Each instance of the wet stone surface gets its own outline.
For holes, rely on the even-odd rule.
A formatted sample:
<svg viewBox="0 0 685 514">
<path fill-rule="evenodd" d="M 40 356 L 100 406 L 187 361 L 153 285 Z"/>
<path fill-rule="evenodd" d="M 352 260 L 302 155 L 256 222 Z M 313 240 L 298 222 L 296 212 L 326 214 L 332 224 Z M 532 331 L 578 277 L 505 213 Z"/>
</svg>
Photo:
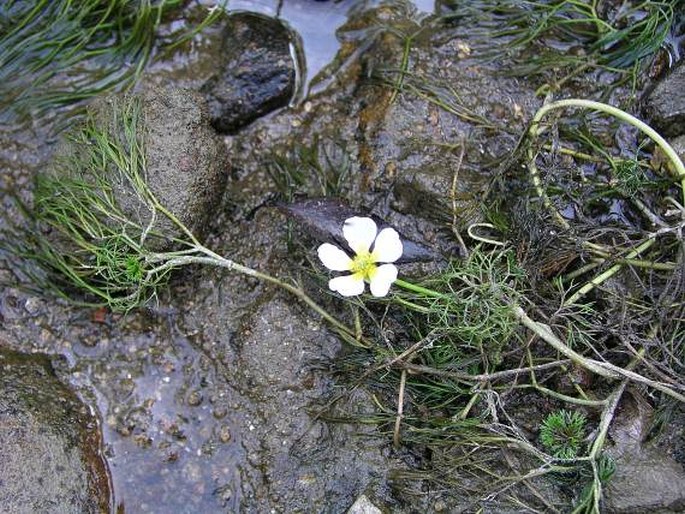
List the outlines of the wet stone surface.
<svg viewBox="0 0 685 514">
<path fill-rule="evenodd" d="M 206 103 L 199 93 L 170 86 L 164 87 L 149 85 L 141 91 L 130 94 L 116 95 L 94 102 L 90 109 L 100 128 L 109 128 L 113 120 L 121 119 L 121 112 L 133 101 L 139 102 L 141 107 L 139 130 L 145 146 L 146 177 L 150 188 L 163 205 L 196 235 L 202 238 L 206 228 L 206 222 L 222 193 L 230 170 L 230 162 L 223 142 L 210 127 Z M 149 209 L 127 189 L 117 193 L 118 200 L 125 211 L 145 224 L 149 223 Z M 178 233 L 178 228 L 169 219 L 158 217 L 159 229 L 165 233 Z M 78 154 L 80 147 L 67 144 L 61 147 L 61 151 Z M 66 134 L 61 140 L 68 140 Z"/>
<path fill-rule="evenodd" d="M 643 111 L 646 118 L 653 128 L 666 137 L 676 137 L 685 133 L 685 96 L 683 92 L 685 88 L 685 63 L 681 62 L 656 84 L 643 101 Z"/>
<path fill-rule="evenodd" d="M 646 441 L 654 415 L 653 408 L 639 392 L 627 392 L 622 399 L 609 433 L 613 444 L 607 451 L 616 461 L 616 472 L 607 485 L 605 507 L 607 512 L 618 514 L 645 514 L 649 513 L 672 514 L 685 511 L 685 468 L 664 450 L 652 442 Z M 667 434 L 673 430 L 669 427 L 664 430 Z M 682 438 L 682 433 L 676 438 Z"/>
<path fill-rule="evenodd" d="M 42 355 L 25 355 L 8 350 L 0 339 L 0 511 L 9 514 L 23 514 L 46 512 L 82 514 L 108 512 L 111 507 L 111 495 L 108 469 L 100 452 L 101 436 L 97 420 L 75 394 L 58 379 L 48 358 Z"/>
<path fill-rule="evenodd" d="M 204 84 L 201 90 L 206 97 L 213 126 L 221 133 L 232 133 L 256 119 L 274 110 L 287 105 L 294 95 L 296 86 L 296 63 L 293 59 L 294 53 L 293 34 L 277 19 L 256 14 L 247 13 L 229 14 L 224 34 L 222 60 L 217 64 L 218 72 Z"/>
<path fill-rule="evenodd" d="M 371 431 L 352 426 L 331 425 L 311 417 L 310 409 L 315 413 L 322 397 L 333 385 L 324 373 L 328 362 L 339 349 L 339 342 L 323 332 L 321 326 L 301 313 L 299 306 L 293 307 L 289 298 L 280 298 L 281 294 L 263 303 L 243 321 L 243 326 L 233 343 L 237 349 L 234 367 L 237 371 L 234 384 L 259 407 L 254 411 L 246 434 L 242 436 L 249 460 L 254 470 L 263 470 L 250 481 L 252 492 L 250 504 L 259 510 L 275 509 L 279 512 L 343 512 L 369 484 L 374 476 L 381 477 L 387 472 L 390 463 L 382 452 L 383 442 L 365 440 L 361 433 Z"/>
</svg>

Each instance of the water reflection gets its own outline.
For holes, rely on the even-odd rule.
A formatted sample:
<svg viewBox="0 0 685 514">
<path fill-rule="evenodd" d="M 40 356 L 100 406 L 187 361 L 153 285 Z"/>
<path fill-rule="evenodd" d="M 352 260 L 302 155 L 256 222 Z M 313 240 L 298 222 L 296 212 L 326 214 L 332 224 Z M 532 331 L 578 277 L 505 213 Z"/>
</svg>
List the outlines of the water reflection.
<svg viewBox="0 0 685 514">
<path fill-rule="evenodd" d="M 342 0 L 338 1 L 294 0 L 231 0 L 228 4 L 229 11 L 249 11 L 280 18 L 300 35 L 303 47 L 302 51 L 306 65 L 306 76 L 302 78 L 306 89 L 312 81 L 327 65 L 333 61 L 341 45 L 336 32 L 347 20 L 352 11 L 374 8 L 385 3 L 401 3 L 399 2 L 384 2 L 376 0 Z M 413 4 L 420 13 L 434 13 L 434 0 L 414 0 Z M 204 0 L 203 4 L 208 6 L 216 3 Z"/>
</svg>

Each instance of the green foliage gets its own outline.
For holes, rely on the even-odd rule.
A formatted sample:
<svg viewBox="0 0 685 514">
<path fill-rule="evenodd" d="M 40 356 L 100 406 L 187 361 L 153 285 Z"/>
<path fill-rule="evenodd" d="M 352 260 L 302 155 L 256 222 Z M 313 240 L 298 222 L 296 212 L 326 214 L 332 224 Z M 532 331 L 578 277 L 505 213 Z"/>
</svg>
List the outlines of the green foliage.
<svg viewBox="0 0 685 514">
<path fill-rule="evenodd" d="M 641 60 L 657 51 L 668 35 L 674 16 L 675 0 L 633 2 L 616 9 L 595 1 L 571 0 L 517 1 L 506 0 L 498 2 L 451 2 L 454 10 L 444 16 L 446 20 L 460 19 L 465 26 L 475 27 L 474 33 L 483 37 L 481 54 L 498 58 L 502 49 L 492 52 L 492 39 L 500 41 L 508 50 L 518 52 L 514 74 L 527 75 L 561 71 L 568 74 L 565 78 L 581 73 L 586 69 L 600 67 L 609 71 L 626 72 L 632 77 Z M 470 20 L 466 25 L 464 19 Z"/>
<path fill-rule="evenodd" d="M 157 250 L 165 245 L 190 246 L 189 242 L 176 240 L 159 232 L 157 221 L 164 216 L 171 216 L 157 201 L 145 182 L 145 154 L 143 137 L 140 131 L 140 107 L 137 99 L 129 99 L 109 110 L 106 127 L 91 116 L 70 137 L 71 153 L 57 161 L 54 170 L 37 176 L 33 207 L 23 207 L 33 229 L 12 238 L 10 233 L 4 235 L 13 253 L 20 257 L 25 272 L 33 281 L 63 297 L 73 297 L 74 293 L 85 294 L 80 302 L 97 305 L 104 304 L 116 310 L 127 310 L 149 300 L 155 293 L 156 288 L 165 282 L 173 266 L 164 266 L 180 252 Z M 123 196 L 134 199 L 128 209 L 123 208 L 119 201 Z"/>
<path fill-rule="evenodd" d="M 609 455 L 605 453 L 602 453 L 597 461 L 597 465 L 598 477 L 602 484 L 606 484 L 613 476 L 616 470 L 616 464 L 613 458 Z"/>
<path fill-rule="evenodd" d="M 397 291 L 396 296 L 415 316 L 410 316 L 420 336 L 424 337 L 431 331 L 441 334 L 426 358 L 430 360 L 430 364 L 439 367 L 452 366 L 459 356 L 475 353 L 490 362 L 499 363 L 502 348 L 509 343 L 519 324 L 512 314 L 509 302 L 519 296 L 524 287 L 525 273 L 517 264 L 511 251 L 500 251 L 486 252 L 478 247 L 465 261 L 451 261 L 447 269 L 427 279 L 421 286 L 439 293 L 431 296 L 416 292 Z"/>
<path fill-rule="evenodd" d="M 585 434 L 586 416 L 578 411 L 559 410 L 548 415 L 543 422 L 540 429 L 540 440 L 543 445 L 554 457 L 562 459 L 572 459 L 577 457 Z"/>
<path fill-rule="evenodd" d="M 348 153 L 342 144 L 328 141 L 324 142 L 315 137 L 311 144 L 297 146 L 295 150 L 286 155 L 275 152 L 269 157 L 266 168 L 280 195 L 289 202 L 299 195 L 327 197 L 343 196 L 346 190 L 351 164 Z"/>
<path fill-rule="evenodd" d="M 119 86 L 130 84 L 136 80 L 153 55 L 157 44 L 157 29 L 168 14 L 184 6 L 183 0 L 85 0 L 77 2 L 70 0 L 36 0 L 32 1 L 10 0 L 0 3 L 0 112 L 3 112 L 0 122 L 13 122 L 17 116 L 42 115 L 56 107 L 71 104 Z M 179 44 L 216 19 L 221 10 L 216 10 L 195 27 L 185 29 L 164 43 L 168 47 Z"/>
<path fill-rule="evenodd" d="M 614 186 L 621 194 L 627 198 L 631 198 L 648 188 L 654 188 L 654 181 L 647 176 L 644 169 L 636 158 L 631 160 L 622 160 L 617 162 L 613 168 L 613 174 L 615 178 Z"/>
</svg>

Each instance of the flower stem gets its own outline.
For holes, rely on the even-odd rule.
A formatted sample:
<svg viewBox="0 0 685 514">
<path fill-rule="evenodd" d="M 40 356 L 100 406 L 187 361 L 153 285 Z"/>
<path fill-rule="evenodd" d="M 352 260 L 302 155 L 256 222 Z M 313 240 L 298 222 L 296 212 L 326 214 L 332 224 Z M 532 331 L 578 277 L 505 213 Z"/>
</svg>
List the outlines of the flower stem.
<svg viewBox="0 0 685 514">
<path fill-rule="evenodd" d="M 426 296 L 437 298 L 446 298 L 449 296 L 443 293 L 407 282 L 401 279 L 397 279 L 394 283 L 398 286 L 406 290 L 410 291 Z"/>
<path fill-rule="evenodd" d="M 566 99 L 553 102 L 542 106 L 533 117 L 529 130 L 529 134 L 533 140 L 541 133 L 540 126 L 541 119 L 549 112 L 553 110 L 570 107 L 576 107 L 599 111 L 613 116 L 620 120 L 630 124 L 637 128 L 654 141 L 664 152 L 673 166 L 677 178 L 680 182 L 684 203 L 685 201 L 685 165 L 672 147 L 662 136 L 646 123 L 620 109 L 604 103 L 581 99 Z M 528 164 L 533 183 L 538 194 L 542 199 L 545 206 L 551 209 L 551 201 L 544 191 L 538 170 L 535 161 L 538 156 L 531 143 L 528 147 Z M 564 228 L 569 228 L 568 223 L 557 211 L 553 210 L 557 219 Z"/>
<path fill-rule="evenodd" d="M 532 320 L 518 304 L 512 304 L 512 311 L 522 324 L 531 330 L 539 337 L 555 349 L 578 365 L 596 374 L 610 379 L 625 378 L 650 386 L 676 399 L 681 402 L 685 402 L 685 396 L 663 383 L 654 381 L 634 372 L 629 369 L 625 369 L 607 362 L 599 361 L 585 357 L 581 355 L 573 350 L 557 337 L 547 325 Z"/>
<path fill-rule="evenodd" d="M 355 340 L 357 344 L 364 346 L 368 346 L 369 342 L 362 338 L 360 339 L 354 331 L 338 320 L 322 307 L 314 300 L 300 287 L 284 281 L 274 276 L 255 270 L 224 257 L 214 252 L 203 246 L 198 244 L 197 250 L 208 257 L 197 257 L 194 262 L 201 262 L 215 265 L 247 275 L 273 284 L 289 292 L 295 296 L 317 313 L 332 326 L 346 336 Z"/>
</svg>

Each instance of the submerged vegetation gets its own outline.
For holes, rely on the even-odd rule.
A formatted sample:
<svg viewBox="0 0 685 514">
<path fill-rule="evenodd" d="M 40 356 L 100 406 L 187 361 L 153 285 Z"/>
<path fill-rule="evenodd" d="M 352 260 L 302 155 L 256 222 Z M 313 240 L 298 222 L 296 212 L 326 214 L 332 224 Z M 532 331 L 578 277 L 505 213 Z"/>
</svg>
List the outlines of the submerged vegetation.
<svg viewBox="0 0 685 514">
<path fill-rule="evenodd" d="M 480 1 L 472 2 L 447 2 L 444 20 L 477 28 L 470 38 L 479 49 L 478 56 L 494 60 L 503 49 L 516 55 L 516 65 L 510 72 L 518 76 L 545 75 L 548 81 L 541 91 L 555 91 L 569 81 L 587 72 L 606 71 L 616 75 L 615 83 L 626 82 L 634 87 L 644 59 L 651 56 L 661 48 L 672 27 L 677 0 L 659 1 L 625 2 L 618 6 L 608 2 L 569 0 L 551 0 L 529 1 L 506 0 L 497 2 Z M 492 37 L 500 43 L 493 46 Z"/>
<path fill-rule="evenodd" d="M 71 137 L 84 151 L 38 177 L 33 204 L 20 204 L 30 224 L 28 233 L 7 227 L 3 240 L 19 260 L 13 271 L 22 279 L 85 305 L 105 305 L 124 312 L 155 299 L 173 271 L 191 264 L 219 266 L 280 286 L 307 304 L 355 347 L 336 360 L 336 371 L 349 390 L 365 385 L 377 406 L 371 414 L 320 412 L 327 419 L 375 423 L 396 448 L 409 447 L 415 467 L 392 474 L 393 484 L 412 494 L 423 495 L 425 483 L 475 510 L 508 506 L 534 511 L 599 513 L 605 487 L 618 465 L 609 457 L 610 433 L 627 390 L 654 405 L 662 425 L 682 411 L 685 395 L 683 377 L 685 357 L 685 241 L 685 166 L 661 135 L 625 111 L 600 102 L 582 99 L 548 100 L 533 117 L 503 172 L 496 175 L 483 205 L 493 236 L 458 239 L 466 251 L 463 259 L 448 259 L 428 276 L 398 280 L 387 298 L 328 298 L 325 308 L 297 285 L 225 258 L 206 247 L 157 199 L 146 182 L 145 143 L 135 100 L 112 115 L 113 122 L 105 129 L 90 117 Z M 603 70 L 634 82 L 644 59 L 661 46 L 672 22 L 675 2 L 642 2 L 616 12 L 598 12 L 598 2 L 573 1 L 535 2 L 457 2 L 441 21 L 477 20 L 475 37 L 495 34 L 497 52 L 512 51 L 519 73 L 544 75 L 543 93 L 553 92 L 581 73 Z M 285 202 L 304 196 L 351 196 L 354 164 L 343 146 L 317 140 L 287 156 L 273 154 L 268 171 Z M 407 43 L 398 69 L 385 82 L 394 100 L 401 95 L 418 97 L 486 133 L 514 132 L 465 105 L 456 88 L 412 74 Z M 84 95 L 107 89 L 114 74 L 75 86 Z M 105 27 L 112 11 L 104 10 L 78 20 L 79 26 Z M 69 91 L 45 97 L 42 109 L 75 99 Z M 144 64 L 151 47 L 137 44 L 122 45 Z M 36 87 L 51 83 L 53 58 L 33 70 L 45 74 Z M 137 216 L 117 202 L 122 190 L 135 197 Z M 161 2 L 146 13 L 159 23 L 165 9 L 177 4 Z M 34 19 L 11 2 L 2 15 Z M 170 220 L 179 232 L 173 236 L 160 229 L 159 219 Z M 324 297 L 323 274 L 308 271 Z M 474 42 L 474 58 L 492 57 Z M 149 34 L 147 26 L 128 35 Z M 28 22 L 9 33 L 19 35 Z"/>
<path fill-rule="evenodd" d="M 71 135 L 74 151 L 66 160 L 58 161 L 53 172 L 38 175 L 33 205 L 29 206 L 16 197 L 29 227 L 9 225 L 1 231 L 3 247 L 9 252 L 9 268 L 19 279 L 42 291 L 83 305 L 108 307 L 115 311 L 125 312 L 150 302 L 173 270 L 192 264 L 214 265 L 277 285 L 293 294 L 317 312 L 345 337 L 352 337 L 355 333 L 336 320 L 305 293 L 302 287 L 258 271 L 215 253 L 201 243 L 185 225 L 159 201 L 147 182 L 145 156 L 145 132 L 142 127 L 140 101 L 135 95 L 111 104 L 106 123 L 91 115 Z M 177 234 L 162 229 L 162 220 L 170 221 Z M 125 205 L 121 201 L 123 197 L 133 199 Z"/>
<path fill-rule="evenodd" d="M 79 2 L 68 0 L 7 0 L 0 5 L 0 124 L 12 123 L 31 115 L 39 117 L 54 113 L 55 108 L 71 104 L 110 90 L 133 84 L 138 78 L 158 48 L 170 48 L 183 42 L 216 19 L 221 10 L 213 10 L 196 27 L 187 27 L 162 42 L 156 33 L 169 14 L 181 8 L 185 2 L 181 0 L 86 0 Z"/>
</svg>

